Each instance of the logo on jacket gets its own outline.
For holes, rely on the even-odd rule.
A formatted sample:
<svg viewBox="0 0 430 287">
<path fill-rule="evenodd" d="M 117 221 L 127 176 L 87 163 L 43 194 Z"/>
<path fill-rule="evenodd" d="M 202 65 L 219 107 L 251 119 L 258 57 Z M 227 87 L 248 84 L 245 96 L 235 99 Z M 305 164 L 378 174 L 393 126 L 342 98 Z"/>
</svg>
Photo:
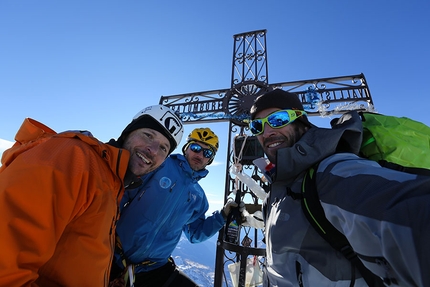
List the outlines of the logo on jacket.
<svg viewBox="0 0 430 287">
<path fill-rule="evenodd" d="M 170 187 L 172 182 L 171 181 L 170 179 L 166 177 L 162 177 L 159 182 L 160 187 L 164 189 L 166 189 Z"/>
</svg>

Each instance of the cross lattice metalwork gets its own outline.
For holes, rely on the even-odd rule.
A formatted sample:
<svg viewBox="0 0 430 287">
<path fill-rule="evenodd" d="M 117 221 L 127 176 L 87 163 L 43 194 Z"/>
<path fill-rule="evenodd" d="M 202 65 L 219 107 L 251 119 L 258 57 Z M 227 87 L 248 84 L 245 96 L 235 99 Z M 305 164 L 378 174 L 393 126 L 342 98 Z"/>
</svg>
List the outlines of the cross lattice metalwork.
<svg viewBox="0 0 430 287">
<path fill-rule="evenodd" d="M 365 110 L 372 109 L 373 103 L 364 74 L 337 77 L 313 79 L 269 84 L 266 42 L 266 29 L 233 35 L 234 41 L 231 84 L 229 88 L 160 97 L 160 104 L 168 106 L 180 114 L 185 125 L 189 124 L 223 122 L 229 122 L 228 150 L 226 164 L 224 204 L 229 197 L 234 197 L 236 201 L 242 200 L 247 203 L 246 207 L 250 213 L 261 209 L 262 200 L 240 181 L 232 177 L 231 168 L 239 164 L 243 173 L 248 174 L 267 192 L 270 187 L 264 181 L 260 172 L 252 163 L 253 159 L 263 155 L 254 137 L 250 136 L 246 121 L 249 117 L 249 110 L 255 100 L 259 95 L 276 88 L 283 89 L 296 94 L 303 104 L 309 116 L 315 116 L 341 114 L 349 110 Z M 227 265 L 239 262 L 240 268 L 236 284 L 241 287 L 245 286 L 246 274 L 246 263 L 248 258 L 257 258 L 260 265 L 265 263 L 265 248 L 261 241 L 262 231 L 254 227 L 242 225 L 239 218 L 236 237 L 233 241 L 229 233 L 228 221 L 225 228 L 221 229 L 218 236 L 215 269 L 214 286 L 232 286 Z M 243 156 L 237 153 L 237 149 L 241 148 L 246 151 Z"/>
</svg>

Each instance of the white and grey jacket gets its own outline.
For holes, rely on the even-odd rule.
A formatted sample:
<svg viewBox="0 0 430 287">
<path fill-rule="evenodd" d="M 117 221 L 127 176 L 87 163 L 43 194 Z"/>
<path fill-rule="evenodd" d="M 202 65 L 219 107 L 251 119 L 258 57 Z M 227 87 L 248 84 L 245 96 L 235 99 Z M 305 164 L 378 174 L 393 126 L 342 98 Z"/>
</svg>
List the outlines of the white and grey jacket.
<svg viewBox="0 0 430 287">
<path fill-rule="evenodd" d="M 430 177 L 419 176 L 400 172 L 381 167 L 375 162 L 358 157 L 362 131 L 361 120 L 355 111 L 344 115 L 332 129 L 314 127 L 308 130 L 293 147 L 279 150 L 277 156 L 277 173 L 264 206 L 267 259 L 265 271 L 264 286 L 367 286 L 360 274 L 342 254 L 334 250 L 315 230 L 310 224 L 303 213 L 300 200 L 295 200 L 286 192 L 300 193 L 303 176 L 309 168 L 319 163 L 316 176 L 317 191 L 326 216 L 333 225 L 344 234 L 367 268 L 394 286 L 430 286 Z"/>
</svg>

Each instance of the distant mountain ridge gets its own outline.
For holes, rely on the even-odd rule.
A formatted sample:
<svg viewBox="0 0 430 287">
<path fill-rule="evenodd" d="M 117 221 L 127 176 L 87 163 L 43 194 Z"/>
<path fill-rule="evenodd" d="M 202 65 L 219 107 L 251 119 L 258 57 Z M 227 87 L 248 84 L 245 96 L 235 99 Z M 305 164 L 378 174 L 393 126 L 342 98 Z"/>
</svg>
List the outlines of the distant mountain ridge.
<svg viewBox="0 0 430 287">
<path fill-rule="evenodd" d="M 207 241 L 195 244 L 190 243 L 186 237 L 182 233 L 181 239 L 173 253 L 172 256 L 177 266 L 201 287 L 213 287 L 214 285 L 215 266 L 216 250 L 216 245 L 218 234 L 215 235 Z"/>
<path fill-rule="evenodd" d="M 177 266 L 201 287 L 214 287 L 216 252 L 218 233 L 207 241 L 195 244 L 191 244 L 183 233 L 176 249 L 172 254 L 173 257 Z M 233 286 L 230 273 L 227 269 L 227 265 L 226 264 L 225 277 L 226 275 L 227 284 L 223 283 L 222 287 L 226 286 L 231 287 Z M 260 241 L 259 248 L 264 248 L 264 244 Z"/>
</svg>

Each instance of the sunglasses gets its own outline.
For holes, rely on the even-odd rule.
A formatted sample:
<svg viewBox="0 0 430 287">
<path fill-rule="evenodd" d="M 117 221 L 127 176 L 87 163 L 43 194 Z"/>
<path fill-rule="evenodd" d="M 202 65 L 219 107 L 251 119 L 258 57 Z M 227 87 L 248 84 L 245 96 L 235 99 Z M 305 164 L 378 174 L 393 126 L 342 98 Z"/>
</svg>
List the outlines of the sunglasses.
<svg viewBox="0 0 430 287">
<path fill-rule="evenodd" d="M 211 149 L 207 149 L 202 147 L 196 143 L 191 143 L 189 146 L 190 150 L 196 153 L 201 153 L 199 152 L 203 151 L 203 156 L 206 158 L 212 158 L 214 155 L 214 151 Z"/>
<path fill-rule="evenodd" d="M 266 122 L 271 128 L 281 128 L 291 123 L 301 116 L 306 115 L 306 112 L 301 110 L 280 110 L 270 114 L 264 118 L 252 120 L 249 124 L 250 131 L 254 135 L 261 135 L 264 131 L 264 126 Z"/>
</svg>

